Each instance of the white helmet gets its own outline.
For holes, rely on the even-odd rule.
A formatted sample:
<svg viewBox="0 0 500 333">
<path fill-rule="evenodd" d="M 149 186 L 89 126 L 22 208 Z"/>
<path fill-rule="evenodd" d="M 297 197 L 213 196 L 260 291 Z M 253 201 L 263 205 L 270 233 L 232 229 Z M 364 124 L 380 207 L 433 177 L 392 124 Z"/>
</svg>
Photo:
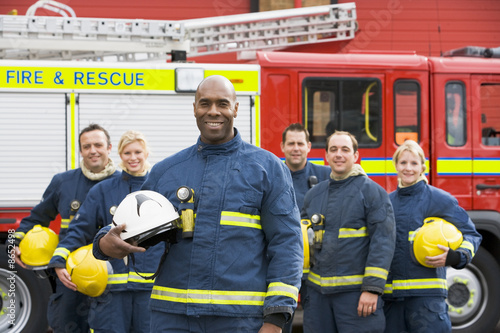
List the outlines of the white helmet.
<svg viewBox="0 0 500 333">
<path fill-rule="evenodd" d="M 117 208 L 113 217 L 113 225 L 127 224 L 120 237 L 124 240 L 132 240 L 139 244 L 161 233 L 178 227 L 179 216 L 173 205 L 162 195 L 156 192 L 147 190 L 132 192 L 123 199 Z"/>
</svg>

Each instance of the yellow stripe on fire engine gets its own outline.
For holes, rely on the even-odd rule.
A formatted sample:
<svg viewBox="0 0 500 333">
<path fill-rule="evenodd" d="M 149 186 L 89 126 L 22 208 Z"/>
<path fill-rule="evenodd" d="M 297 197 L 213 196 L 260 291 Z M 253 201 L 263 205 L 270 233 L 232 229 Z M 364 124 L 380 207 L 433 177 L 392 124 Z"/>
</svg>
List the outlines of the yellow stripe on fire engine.
<svg viewBox="0 0 500 333">
<path fill-rule="evenodd" d="M 472 162 L 472 169 L 475 175 L 484 175 L 486 176 L 491 175 L 495 176 L 496 175 L 500 175 L 500 158 L 475 158 Z"/>
<path fill-rule="evenodd" d="M 24 88 L 63 89 L 136 90 L 152 90 L 175 91 L 175 73 L 174 69 L 150 69 L 128 68 L 97 68 L 54 67 L 0 67 L 0 88 Z"/>
<path fill-rule="evenodd" d="M 397 174 L 396 170 L 392 161 L 392 158 L 361 158 L 360 164 L 368 176 L 396 176 Z M 425 174 L 428 175 L 429 165 L 429 161 L 427 158 L 425 162 L 426 170 Z"/>
<path fill-rule="evenodd" d="M 259 71 L 243 71 L 221 70 L 211 70 L 205 69 L 205 77 L 213 75 L 221 75 L 225 77 L 231 81 L 234 87 L 237 92 L 259 92 Z"/>
<path fill-rule="evenodd" d="M 361 166 L 368 176 L 377 176 L 384 175 L 385 177 L 386 171 L 386 159 L 384 158 L 362 158 L 360 164 Z"/>
<path fill-rule="evenodd" d="M 472 160 L 469 158 L 438 158 L 437 163 L 437 171 L 438 175 L 471 175 L 473 170 Z"/>
<path fill-rule="evenodd" d="M 260 139 L 260 96 L 256 94 L 254 104 L 255 109 L 254 126 L 253 125 L 254 131 L 254 136 L 255 140 L 254 143 L 257 147 L 261 147 L 260 144 L 261 144 Z"/>
</svg>

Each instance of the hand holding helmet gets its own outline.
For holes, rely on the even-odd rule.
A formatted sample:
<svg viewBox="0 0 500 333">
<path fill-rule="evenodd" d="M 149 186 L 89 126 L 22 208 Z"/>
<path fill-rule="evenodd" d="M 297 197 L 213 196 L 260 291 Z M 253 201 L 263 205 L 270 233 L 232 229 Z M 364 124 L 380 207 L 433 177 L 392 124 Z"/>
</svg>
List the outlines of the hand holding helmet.
<svg viewBox="0 0 500 333">
<path fill-rule="evenodd" d="M 115 258 L 121 259 L 131 253 L 138 252 L 144 252 L 146 248 L 140 247 L 142 243 L 152 245 L 165 237 L 164 232 L 178 228 L 179 215 L 171 203 L 162 195 L 156 192 L 147 190 L 142 190 L 131 193 L 124 198 L 116 210 L 113 219 L 113 223 L 114 227 L 103 237 L 99 240 L 99 249 L 106 255 Z"/>
<path fill-rule="evenodd" d="M 445 264 L 449 249 L 455 250 L 459 247 L 463 240 L 462 233 L 451 223 L 441 218 L 435 217 L 428 217 L 423 221 L 424 223 L 422 227 L 417 230 L 413 242 L 413 253 L 416 260 L 423 266 L 432 268 L 445 266 Z"/>
<path fill-rule="evenodd" d="M 99 248 L 101 252 L 107 256 L 114 258 L 122 259 L 131 253 L 141 252 L 145 252 L 146 248 L 135 246 L 121 239 L 120 235 L 121 235 L 126 226 L 124 223 L 115 227 L 112 227 L 108 233 L 99 240 Z"/>
<path fill-rule="evenodd" d="M 71 281 L 71 277 L 66 268 L 60 267 L 55 267 L 54 269 L 59 279 L 63 284 L 65 286 L 69 289 L 75 291 L 77 291 L 77 286 Z"/>
<path fill-rule="evenodd" d="M 446 246 L 439 244 L 438 243 L 438 248 L 444 253 L 433 256 L 427 256 L 425 262 L 428 266 L 436 268 L 439 267 L 445 267 L 447 258 L 450 248 Z"/>
</svg>

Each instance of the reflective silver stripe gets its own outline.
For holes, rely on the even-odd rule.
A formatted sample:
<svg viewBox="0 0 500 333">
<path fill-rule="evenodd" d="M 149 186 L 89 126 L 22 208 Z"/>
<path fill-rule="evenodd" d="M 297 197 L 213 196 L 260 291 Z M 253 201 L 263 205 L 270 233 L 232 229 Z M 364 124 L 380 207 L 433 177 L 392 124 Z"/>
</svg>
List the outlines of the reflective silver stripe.
<svg viewBox="0 0 500 333">
<path fill-rule="evenodd" d="M 432 278 L 434 279 L 420 279 L 398 280 L 393 280 L 392 283 L 393 291 L 400 290 L 424 289 L 447 289 L 447 284 L 446 279 Z"/>
<path fill-rule="evenodd" d="M 409 242 L 413 242 L 417 232 L 415 231 L 409 231 L 408 240 Z"/>
<path fill-rule="evenodd" d="M 68 228 L 70 223 L 72 219 L 61 219 L 61 228 Z"/>
<path fill-rule="evenodd" d="M 459 247 L 459 248 L 466 249 L 470 251 L 472 255 L 473 258 L 475 254 L 474 250 L 474 246 L 469 241 L 465 241 L 465 239 L 460 246 Z"/>
<path fill-rule="evenodd" d="M 187 290 L 157 286 L 153 286 L 151 297 L 153 299 L 175 302 L 181 303 L 200 304 L 238 305 L 248 305 L 263 306 L 266 293 L 262 292 L 234 291 L 208 290 Z"/>
<path fill-rule="evenodd" d="M 126 284 L 128 279 L 128 274 L 112 274 L 108 276 L 108 284 Z"/>
<path fill-rule="evenodd" d="M 267 296 L 284 296 L 289 297 L 295 300 L 296 302 L 298 299 L 298 294 L 299 290 L 295 286 L 282 283 L 278 282 L 274 282 L 269 285 L 268 289 Z"/>
<path fill-rule="evenodd" d="M 14 237 L 20 240 L 22 240 L 24 238 L 25 234 L 24 232 L 15 232 L 14 235 Z"/>
<path fill-rule="evenodd" d="M 392 294 L 393 292 L 393 285 L 391 284 L 386 284 L 384 290 L 384 294 Z"/>
<path fill-rule="evenodd" d="M 70 251 L 68 249 L 60 247 L 56 248 L 53 254 L 53 258 L 55 256 L 59 256 L 66 260 L 68 257 L 70 253 Z"/>
<path fill-rule="evenodd" d="M 358 229 L 350 228 L 340 228 L 339 231 L 339 238 L 343 238 L 360 237 L 364 237 L 368 236 L 367 228 L 366 227 L 362 227 Z"/>
<path fill-rule="evenodd" d="M 388 271 L 382 268 L 376 267 L 366 267 L 365 270 L 365 276 L 371 276 L 383 279 L 384 280 L 386 280 L 388 275 Z"/>
<path fill-rule="evenodd" d="M 144 273 L 130 272 L 129 275 L 128 280 L 129 282 L 142 283 L 154 283 L 154 279 L 145 279 L 154 275 L 154 273 Z"/>
<path fill-rule="evenodd" d="M 260 216 L 258 215 L 243 214 L 243 213 L 223 211 L 221 215 L 220 225 L 229 225 L 234 226 L 249 227 L 253 228 L 262 229 L 260 222 Z"/>
<path fill-rule="evenodd" d="M 147 277 L 151 276 L 155 273 L 140 273 L 130 272 L 129 274 L 125 273 L 119 274 L 110 274 L 108 277 L 108 284 L 125 284 L 130 282 L 139 283 L 154 283 L 154 280 L 148 279 L 146 279 L 138 275 L 140 274 Z"/>
<path fill-rule="evenodd" d="M 331 287 L 351 285 L 360 285 L 363 281 L 364 275 L 339 276 L 333 277 L 322 277 L 312 272 L 310 272 L 308 276 L 308 280 L 320 286 L 325 287 Z"/>
</svg>

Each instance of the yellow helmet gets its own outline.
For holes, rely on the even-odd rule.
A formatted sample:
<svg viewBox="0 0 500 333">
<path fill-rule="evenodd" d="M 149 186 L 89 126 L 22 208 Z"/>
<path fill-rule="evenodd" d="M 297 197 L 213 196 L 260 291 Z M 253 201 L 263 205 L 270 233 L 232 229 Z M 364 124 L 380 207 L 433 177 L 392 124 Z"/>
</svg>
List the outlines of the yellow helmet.
<svg viewBox="0 0 500 333">
<path fill-rule="evenodd" d="M 52 229 L 39 225 L 35 225 L 31 230 L 27 232 L 25 236 L 20 242 L 19 247 L 21 254 L 20 258 L 30 269 L 37 270 L 45 269 L 50 261 L 55 250 L 58 244 L 58 236 Z"/>
<path fill-rule="evenodd" d="M 105 291 L 108 279 L 108 271 L 106 262 L 95 258 L 92 252 L 92 244 L 89 244 L 71 252 L 67 259 L 66 268 L 71 277 L 72 282 L 76 285 L 79 292 L 91 297 L 98 297 Z"/>
<path fill-rule="evenodd" d="M 463 240 L 462 233 L 451 223 L 441 218 L 435 217 L 429 217 L 424 220 L 424 225 L 417 230 L 413 242 L 413 250 L 415 258 L 420 264 L 426 267 L 433 267 L 426 264 L 426 256 L 435 256 L 443 253 L 443 251 L 436 246 L 439 244 L 449 247 L 450 249 L 455 250 L 459 247 Z"/>
</svg>

